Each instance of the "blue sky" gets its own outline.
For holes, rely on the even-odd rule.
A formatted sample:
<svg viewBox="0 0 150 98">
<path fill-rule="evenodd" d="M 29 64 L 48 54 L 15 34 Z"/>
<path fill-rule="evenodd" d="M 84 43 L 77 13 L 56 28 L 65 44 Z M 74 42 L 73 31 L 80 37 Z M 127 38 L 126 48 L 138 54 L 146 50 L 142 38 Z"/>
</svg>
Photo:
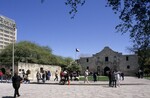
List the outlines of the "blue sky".
<svg viewBox="0 0 150 98">
<path fill-rule="evenodd" d="M 115 27 L 120 21 L 117 14 L 116 16 L 110 8 L 105 7 L 106 3 L 106 0 L 87 0 L 87 1 L 84 6 L 78 8 L 78 12 L 73 20 L 72 18 L 71 20 L 71 15 L 68 13 L 70 9 L 68 5 L 67 7 L 64 2 L 66 0 L 46 0 L 42 5 L 40 1 L 41 0 L 1 0 L 0 3 L 0 14 L 15 20 L 17 27 L 18 30 L 17 41 L 23 41 L 25 40 L 37 43 L 38 44 L 44 46 L 48 46 L 53 50 L 53 54 L 65 57 L 70 57 L 75 58 L 75 48 L 79 48 L 80 52 L 77 53 L 77 58 L 81 55 L 89 55 L 97 53 L 101 51 L 105 46 L 109 46 L 111 48 L 116 51 L 121 52 L 124 54 L 129 54 L 129 53 L 126 48 L 131 46 L 131 42 L 128 34 L 114 33 L 116 32 Z"/>
</svg>

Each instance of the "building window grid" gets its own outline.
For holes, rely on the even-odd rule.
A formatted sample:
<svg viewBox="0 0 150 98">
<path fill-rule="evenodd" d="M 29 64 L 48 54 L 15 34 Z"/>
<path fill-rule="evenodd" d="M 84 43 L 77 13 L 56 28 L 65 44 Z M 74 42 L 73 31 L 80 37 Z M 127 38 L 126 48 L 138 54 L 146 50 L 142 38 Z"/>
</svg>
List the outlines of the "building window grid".
<svg viewBox="0 0 150 98">
<path fill-rule="evenodd" d="M 0 41 L 1 44 L 3 44 L 3 41 Z"/>
<path fill-rule="evenodd" d="M 3 45 L 0 45 L 1 48 L 3 48 Z"/>
<path fill-rule="evenodd" d="M 9 38 L 9 35 L 4 34 L 5 37 Z"/>
<path fill-rule="evenodd" d="M 15 37 L 16 33 L 15 34 L 16 30 L 16 26 L 15 22 L 10 19 L 6 17 L 7 18 L 3 18 L 3 16 L 0 16 L 0 39 L 1 43 L 0 41 L 1 45 L 1 47 L 0 45 L 1 49 L 4 49 L 6 46 L 14 41 L 16 41 L 16 35 Z"/>
<path fill-rule="evenodd" d="M 13 26 L 7 26 L 3 24 L 0 24 L 0 28 L 1 27 L 6 30 L 15 31 L 15 27 Z"/>
<path fill-rule="evenodd" d="M 4 39 L 5 41 L 9 41 L 9 39 L 5 38 Z"/>
<path fill-rule="evenodd" d="M 0 33 L 1 36 L 3 36 L 3 33 Z"/>
<path fill-rule="evenodd" d="M 0 29 L 0 32 L 3 32 L 3 29 Z"/>
<path fill-rule="evenodd" d="M 3 39 L 3 37 L 0 37 L 0 39 L 4 40 Z"/>
<path fill-rule="evenodd" d="M 8 45 L 9 43 L 8 42 L 4 42 L 4 44 Z"/>
</svg>

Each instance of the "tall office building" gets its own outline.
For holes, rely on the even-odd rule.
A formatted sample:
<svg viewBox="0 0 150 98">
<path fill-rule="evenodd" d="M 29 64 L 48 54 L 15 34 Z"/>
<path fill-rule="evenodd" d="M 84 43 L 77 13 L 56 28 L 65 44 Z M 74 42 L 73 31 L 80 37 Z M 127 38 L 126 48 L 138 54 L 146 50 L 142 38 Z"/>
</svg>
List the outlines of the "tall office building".
<svg viewBox="0 0 150 98">
<path fill-rule="evenodd" d="M 16 42 L 17 36 L 17 32 L 16 25 L 15 21 L 11 19 L 4 16 L 0 15 L 0 51 L 3 49 L 8 45 L 14 42 Z"/>
</svg>

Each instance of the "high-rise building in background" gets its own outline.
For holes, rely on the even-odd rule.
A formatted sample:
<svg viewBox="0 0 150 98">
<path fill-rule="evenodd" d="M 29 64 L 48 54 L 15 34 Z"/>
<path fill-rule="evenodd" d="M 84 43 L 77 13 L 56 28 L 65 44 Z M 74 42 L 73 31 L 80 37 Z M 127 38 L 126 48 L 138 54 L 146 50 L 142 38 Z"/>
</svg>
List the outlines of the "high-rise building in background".
<svg viewBox="0 0 150 98">
<path fill-rule="evenodd" d="M 16 42 L 17 38 L 17 32 L 16 25 L 15 21 L 11 19 L 4 16 L 0 15 L 0 51 L 6 47 L 8 45 L 14 42 Z"/>
</svg>

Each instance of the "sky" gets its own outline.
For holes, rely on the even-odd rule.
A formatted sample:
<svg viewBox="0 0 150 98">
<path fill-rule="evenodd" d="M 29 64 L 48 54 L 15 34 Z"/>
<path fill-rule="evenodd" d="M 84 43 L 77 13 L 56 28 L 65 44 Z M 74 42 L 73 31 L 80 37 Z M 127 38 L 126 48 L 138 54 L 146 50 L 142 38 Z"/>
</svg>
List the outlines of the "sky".
<svg viewBox="0 0 150 98">
<path fill-rule="evenodd" d="M 78 11 L 74 19 L 71 19 L 71 15 L 69 14 L 70 8 L 70 7 L 65 5 L 65 0 L 47 0 L 43 3 L 40 2 L 40 0 L 0 0 L 0 14 L 15 20 L 17 27 L 17 42 L 24 41 L 29 41 L 33 42 L 42 46 L 49 46 L 52 50 L 53 54 L 65 57 L 70 57 L 74 59 L 76 59 L 80 57 L 81 56 L 89 56 L 93 54 L 95 54 L 99 52 L 106 46 L 110 47 L 112 50 L 123 53 L 124 54 L 130 54 L 130 53 L 127 49 L 127 47 L 131 47 L 132 43 L 131 41 L 128 33 L 123 35 L 120 32 L 116 33 L 115 26 L 121 22 L 118 17 L 118 15 L 114 13 L 110 7 L 105 7 L 106 3 L 106 0 L 86 0 L 86 2 L 83 7 L 79 6 Z M 76 54 L 75 50 L 77 48 L 81 51 L 77 53 Z"/>
</svg>

